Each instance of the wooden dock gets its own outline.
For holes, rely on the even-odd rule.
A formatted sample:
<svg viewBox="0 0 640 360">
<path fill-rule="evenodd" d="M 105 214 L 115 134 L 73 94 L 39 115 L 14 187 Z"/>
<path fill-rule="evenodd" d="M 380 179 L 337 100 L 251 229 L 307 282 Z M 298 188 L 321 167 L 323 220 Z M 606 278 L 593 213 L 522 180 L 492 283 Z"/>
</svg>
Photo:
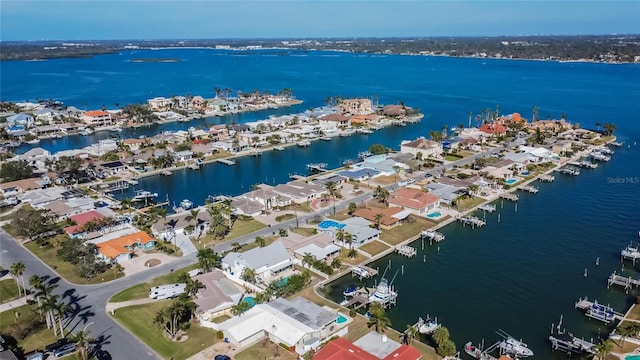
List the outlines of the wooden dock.
<svg viewBox="0 0 640 360">
<path fill-rule="evenodd" d="M 354 276 L 359 277 L 360 279 L 373 277 L 377 275 L 379 271 L 375 269 L 362 265 L 358 266 L 352 266 L 350 269 L 353 277 Z"/>
<path fill-rule="evenodd" d="M 218 159 L 215 161 L 228 165 L 234 165 L 236 164 L 235 161 L 227 159 Z"/>
<path fill-rule="evenodd" d="M 404 246 L 396 246 L 395 251 L 399 254 L 407 257 L 410 258 L 414 257 L 417 253 L 417 249 L 407 245 L 402 245 Z"/>
<path fill-rule="evenodd" d="M 619 275 L 614 271 L 607 280 L 608 286 L 609 289 L 611 285 L 615 285 L 622 286 L 625 290 L 627 294 L 631 288 L 640 286 L 640 280 L 631 278 L 632 277 L 627 277 Z"/>
<path fill-rule="evenodd" d="M 506 192 L 508 193 L 504 193 L 500 194 L 500 198 L 515 202 L 518 201 L 518 196 L 517 194 Z"/>
<path fill-rule="evenodd" d="M 546 175 L 541 175 L 538 179 L 539 181 L 546 182 L 553 182 L 555 179 L 556 178 L 552 175 L 544 174 Z"/>
<path fill-rule="evenodd" d="M 486 212 L 493 213 L 496 209 L 496 205 L 494 204 L 486 204 L 478 207 L 478 209 Z"/>
<path fill-rule="evenodd" d="M 468 216 L 460 218 L 457 220 L 463 223 L 463 225 L 470 225 L 473 227 L 471 228 L 480 227 L 487 225 L 485 221 L 477 217 L 471 216 Z"/>
<path fill-rule="evenodd" d="M 528 185 L 522 185 L 517 188 L 518 190 L 527 191 L 527 192 L 535 194 L 536 193 L 539 191 L 536 187 Z"/>
<path fill-rule="evenodd" d="M 369 301 L 367 296 L 360 294 L 359 294 L 350 299 L 348 302 L 343 305 L 344 307 L 349 308 L 353 306 L 354 309 L 357 310 L 362 307 L 368 304 Z"/>
<path fill-rule="evenodd" d="M 594 304 L 600 304 L 596 301 L 592 302 L 587 297 L 583 298 L 585 299 L 581 298 L 575 303 L 575 308 L 587 311 L 586 314 L 588 317 L 605 322 L 606 323 L 607 322 L 602 320 L 594 317 L 589 314 L 587 310 L 591 309 Z M 624 314 L 623 314 L 619 312 L 613 311 L 613 316 L 614 314 L 613 320 L 621 320 L 624 318 Z"/>
<path fill-rule="evenodd" d="M 424 238 L 429 239 L 430 243 L 434 241 L 436 242 L 440 242 L 444 240 L 445 239 L 445 235 L 439 232 L 431 230 L 421 231 L 421 236 L 424 240 Z"/>
</svg>

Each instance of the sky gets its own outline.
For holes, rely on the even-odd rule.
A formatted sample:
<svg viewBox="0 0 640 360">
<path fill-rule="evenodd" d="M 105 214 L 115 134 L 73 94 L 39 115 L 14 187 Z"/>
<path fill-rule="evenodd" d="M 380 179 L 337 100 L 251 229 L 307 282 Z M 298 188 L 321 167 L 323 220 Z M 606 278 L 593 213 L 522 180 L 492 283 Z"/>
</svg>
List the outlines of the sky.
<svg viewBox="0 0 640 360">
<path fill-rule="evenodd" d="M 287 1 L 153 0 L 0 0 L 0 41 L 41 40 L 177 39 L 258 38 L 383 37 L 476 36 L 614 34 L 640 34 L 640 0 L 615 1 L 541 0 L 486 1 L 482 0 L 466 1 L 443 0 L 437 1 L 381 1 L 291 0 Z"/>
</svg>

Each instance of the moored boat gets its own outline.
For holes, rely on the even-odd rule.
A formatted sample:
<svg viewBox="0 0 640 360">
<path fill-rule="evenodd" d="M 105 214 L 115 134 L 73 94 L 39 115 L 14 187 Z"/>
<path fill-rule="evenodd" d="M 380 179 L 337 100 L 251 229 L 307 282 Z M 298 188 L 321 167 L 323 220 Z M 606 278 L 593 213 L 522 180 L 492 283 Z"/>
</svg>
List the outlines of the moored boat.
<svg viewBox="0 0 640 360">
<path fill-rule="evenodd" d="M 499 347 L 503 353 L 517 357 L 515 358 L 524 357 L 528 357 L 533 356 L 533 351 L 528 348 L 527 344 L 521 341 L 516 339 L 502 330 L 500 330 L 496 333 L 504 338 L 499 344 Z"/>
<path fill-rule="evenodd" d="M 350 285 L 350 286 L 346 288 L 343 292 L 343 295 L 348 297 L 356 295 L 357 293 L 361 288 L 355 285 Z"/>
</svg>

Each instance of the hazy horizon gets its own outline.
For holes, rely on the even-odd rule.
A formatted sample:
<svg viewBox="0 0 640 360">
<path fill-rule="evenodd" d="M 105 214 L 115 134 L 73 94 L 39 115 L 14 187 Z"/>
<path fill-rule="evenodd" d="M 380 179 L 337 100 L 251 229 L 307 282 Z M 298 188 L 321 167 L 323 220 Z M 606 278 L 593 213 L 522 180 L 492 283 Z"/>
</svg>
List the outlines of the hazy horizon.
<svg viewBox="0 0 640 360">
<path fill-rule="evenodd" d="M 475 37 L 627 35 L 640 34 L 640 1 L 518 1 L 322 1 L 302 0 L 280 1 L 220 1 L 189 0 L 185 1 L 163 0 L 150 1 L 136 0 L 109 1 L 97 0 L 0 0 L 0 41 L 85 41 L 130 40 L 301 39 Z"/>
</svg>

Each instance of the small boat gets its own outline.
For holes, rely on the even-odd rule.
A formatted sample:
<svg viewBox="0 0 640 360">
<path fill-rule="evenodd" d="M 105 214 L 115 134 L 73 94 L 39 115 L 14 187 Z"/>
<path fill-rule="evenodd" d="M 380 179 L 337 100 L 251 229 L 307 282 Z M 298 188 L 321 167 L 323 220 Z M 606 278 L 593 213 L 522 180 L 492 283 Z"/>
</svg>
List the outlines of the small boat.
<svg viewBox="0 0 640 360">
<path fill-rule="evenodd" d="M 171 172 L 167 170 L 163 170 L 161 173 L 161 175 L 166 176 L 170 176 L 172 173 Z"/>
<path fill-rule="evenodd" d="M 191 209 L 193 207 L 193 203 L 189 200 L 187 199 L 185 199 L 181 201 L 180 204 L 179 204 L 182 209 L 187 210 Z"/>
<path fill-rule="evenodd" d="M 357 293 L 361 288 L 355 285 L 350 285 L 350 286 L 346 288 L 343 292 L 343 295 L 348 297 L 355 296 Z"/>
<path fill-rule="evenodd" d="M 366 278 L 370 276 L 370 274 L 366 269 L 356 266 L 352 266 L 350 269 L 354 274 L 360 277 Z"/>
<path fill-rule="evenodd" d="M 122 130 L 122 128 L 118 126 L 115 127 L 110 130 L 110 131 L 115 133 L 123 131 Z"/>
<path fill-rule="evenodd" d="M 393 289 L 386 278 L 381 278 L 380 282 L 371 296 L 369 296 L 369 302 L 378 302 L 383 304 L 387 304 L 397 297 L 397 293 Z"/>
<path fill-rule="evenodd" d="M 608 323 L 615 319 L 615 311 L 611 307 L 599 304 L 596 300 L 588 310 L 587 308 L 586 314 L 588 317 Z"/>
<path fill-rule="evenodd" d="M 358 159 L 362 161 L 363 160 L 368 157 L 373 156 L 373 153 L 372 153 L 368 151 L 363 151 L 358 153 Z"/>
<path fill-rule="evenodd" d="M 310 142 L 306 140 L 302 140 L 298 142 L 297 141 L 297 145 L 301 147 L 306 147 L 310 146 Z"/>
<path fill-rule="evenodd" d="M 418 326 L 419 324 L 418 329 L 419 333 L 424 334 L 430 335 L 431 334 L 442 325 L 437 322 L 437 318 L 436 318 L 432 320 L 427 314 L 426 321 L 419 317 Z"/>
<path fill-rule="evenodd" d="M 38 138 L 34 139 L 26 142 L 28 143 L 26 144 L 36 144 L 40 142 L 40 139 L 36 139 Z"/>
<path fill-rule="evenodd" d="M 152 193 L 148 191 L 141 190 L 137 190 L 139 191 L 136 191 L 136 195 L 133 197 L 131 201 L 134 202 L 147 201 L 151 200 L 151 201 L 158 197 L 158 193 Z"/>
<path fill-rule="evenodd" d="M 499 344 L 499 347 L 503 353 L 517 357 L 526 357 L 533 356 L 533 352 L 524 342 L 517 340 L 510 335 L 503 331 L 500 330 L 496 333 L 504 338 Z"/>
</svg>

